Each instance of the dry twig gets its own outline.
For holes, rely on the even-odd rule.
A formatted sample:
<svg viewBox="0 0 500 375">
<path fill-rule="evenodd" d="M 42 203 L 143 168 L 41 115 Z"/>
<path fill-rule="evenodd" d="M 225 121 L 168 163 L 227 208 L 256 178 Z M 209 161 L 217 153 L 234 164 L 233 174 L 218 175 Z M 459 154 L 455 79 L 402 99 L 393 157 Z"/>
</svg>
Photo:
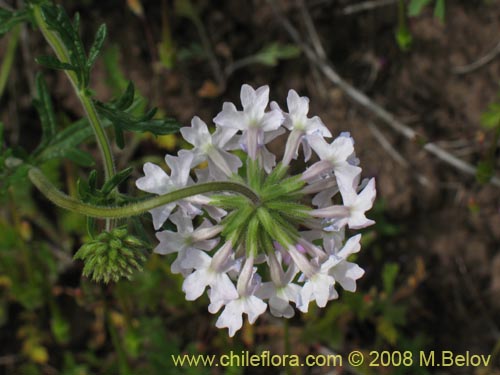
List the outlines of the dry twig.
<svg viewBox="0 0 500 375">
<path fill-rule="evenodd" d="M 341 10 L 342 14 L 348 15 L 361 12 L 368 11 L 381 7 L 395 4 L 398 0 L 375 0 L 371 1 L 367 1 L 360 3 L 347 6 Z"/>
<path fill-rule="evenodd" d="M 489 63 L 494 60 L 497 55 L 500 54 L 500 42 L 498 42 L 494 48 L 489 52 L 477 60 L 470 64 L 454 68 L 453 71 L 456 74 L 463 75 L 474 71 Z"/>
</svg>

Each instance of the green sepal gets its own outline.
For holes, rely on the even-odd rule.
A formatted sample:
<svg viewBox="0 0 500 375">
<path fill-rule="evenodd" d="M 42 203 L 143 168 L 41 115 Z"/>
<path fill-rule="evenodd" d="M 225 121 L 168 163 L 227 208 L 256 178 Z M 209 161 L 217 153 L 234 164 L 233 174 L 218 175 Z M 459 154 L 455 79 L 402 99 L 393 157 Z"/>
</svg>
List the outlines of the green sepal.
<svg viewBox="0 0 500 375">
<path fill-rule="evenodd" d="M 291 202 L 287 200 L 273 200 L 265 204 L 267 209 L 275 211 L 281 215 L 287 217 L 295 219 L 305 219 L 309 217 L 308 211 L 312 209 L 307 206 L 299 203 Z"/>
<path fill-rule="evenodd" d="M 239 209 L 248 206 L 248 198 L 236 195 L 215 195 L 211 197 L 211 204 L 224 209 Z"/>
<path fill-rule="evenodd" d="M 259 248 L 259 236 L 260 238 L 259 229 L 260 225 L 259 220 L 256 216 L 253 216 L 248 223 L 247 228 L 245 241 L 246 247 L 247 256 L 252 255 L 257 256 Z"/>
<path fill-rule="evenodd" d="M 245 228 L 248 221 L 254 213 L 254 207 L 248 204 L 239 210 L 236 210 L 230 213 L 227 217 L 223 219 L 222 223 L 224 226 L 222 233 L 225 237 L 232 238 L 238 237 L 242 234 L 243 228 Z"/>
<path fill-rule="evenodd" d="M 280 162 L 275 167 L 272 171 L 267 177 L 263 185 L 263 189 L 267 188 L 280 182 L 285 176 L 289 168 L 288 166 L 284 165 Z"/>
<path fill-rule="evenodd" d="M 248 158 L 246 163 L 247 169 L 247 180 L 249 185 L 252 189 L 257 190 L 261 187 L 264 177 L 264 171 L 259 167 L 259 163 L 257 160 L 253 160 L 249 158 Z"/>
<path fill-rule="evenodd" d="M 289 236 L 281 229 L 279 225 L 276 225 L 275 218 L 264 208 L 261 207 L 257 209 L 257 215 L 261 225 L 271 238 L 275 238 L 282 246 L 286 247 L 293 242 Z"/>
</svg>

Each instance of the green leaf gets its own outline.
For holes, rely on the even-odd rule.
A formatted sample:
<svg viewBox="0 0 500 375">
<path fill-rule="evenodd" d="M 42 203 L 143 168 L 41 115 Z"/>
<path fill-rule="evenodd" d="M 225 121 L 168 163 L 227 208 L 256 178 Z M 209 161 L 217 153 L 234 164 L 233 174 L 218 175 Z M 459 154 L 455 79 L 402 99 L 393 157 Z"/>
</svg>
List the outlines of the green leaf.
<svg viewBox="0 0 500 375">
<path fill-rule="evenodd" d="M 443 24 L 445 21 L 445 0 L 437 0 L 435 5 L 434 12 L 434 16 L 440 20 Z"/>
<path fill-rule="evenodd" d="M 408 16 L 412 17 L 420 15 L 424 7 L 428 5 L 431 1 L 432 0 L 411 0 L 408 9 Z"/>
<path fill-rule="evenodd" d="M 405 27 L 399 27 L 396 33 L 396 40 L 399 47 L 402 51 L 407 51 L 410 47 L 412 43 L 413 39 L 412 35 L 409 30 Z"/>
<path fill-rule="evenodd" d="M 398 337 L 398 331 L 397 329 L 392 322 L 388 320 L 381 317 L 378 321 L 377 327 L 376 328 L 378 333 L 388 342 L 393 345 L 395 345 L 397 341 Z"/>
<path fill-rule="evenodd" d="M 69 159 L 79 165 L 83 167 L 89 167 L 94 165 L 94 160 L 91 155 L 83 151 L 76 148 L 72 148 L 74 149 L 67 149 L 61 150 L 59 157 L 65 157 Z"/>
<path fill-rule="evenodd" d="M 0 37 L 1 37 L 8 32 L 19 23 L 25 22 L 30 20 L 30 13 L 26 9 L 15 11 L 10 11 L 4 8 L 0 8 Z"/>
<path fill-rule="evenodd" d="M 50 69 L 61 70 L 69 70 L 76 71 L 79 69 L 78 68 L 68 63 L 66 63 L 62 62 L 55 57 L 50 55 L 48 56 L 40 56 L 36 58 L 35 59 L 36 62 L 41 65 L 45 67 Z"/>
<path fill-rule="evenodd" d="M 50 144 L 46 148 L 42 150 L 40 154 L 35 157 L 38 163 L 44 162 L 51 159 L 61 157 L 61 150 L 76 148 L 85 141 L 93 136 L 93 130 L 89 125 L 87 119 L 82 119 L 75 122 L 63 130 L 57 133 Z M 105 129 L 106 128 L 112 125 L 108 120 L 102 122 Z"/>
<path fill-rule="evenodd" d="M 121 130 L 131 131 L 140 133 L 148 131 L 156 135 L 161 135 L 170 134 L 178 132 L 181 126 L 176 120 L 170 119 L 153 119 L 154 111 L 149 111 L 145 116 L 136 117 L 127 112 L 116 108 L 112 105 L 99 102 L 96 102 L 96 107 L 100 115 L 105 117 Z"/>
<path fill-rule="evenodd" d="M 37 98 L 33 102 L 34 105 L 39 114 L 42 127 L 42 137 L 41 142 L 35 153 L 47 146 L 52 140 L 56 133 L 56 122 L 52 103 L 45 80 L 39 72 L 36 77 L 36 84 Z"/>
<path fill-rule="evenodd" d="M 479 183 L 484 184 L 488 183 L 493 176 L 494 174 L 494 162 L 491 161 L 493 160 L 483 160 L 478 163 L 476 173 L 476 179 Z"/>
<path fill-rule="evenodd" d="M 260 63 L 269 66 L 276 66 L 279 60 L 297 58 L 300 54 L 300 49 L 298 46 L 291 44 L 287 44 L 273 43 L 267 46 L 266 46 L 254 56 L 255 60 Z"/>
<path fill-rule="evenodd" d="M 133 170 L 134 169 L 130 167 L 123 170 L 117 173 L 102 186 L 101 192 L 106 196 L 116 187 L 126 180 L 131 174 Z"/>
<path fill-rule="evenodd" d="M 41 9 L 44 20 L 49 28 L 57 33 L 68 52 L 70 61 L 62 63 L 68 63 L 76 73 L 78 77 L 78 84 L 80 88 L 85 88 L 88 86 L 89 78 L 89 69 L 87 65 L 87 59 L 81 38 L 78 33 L 79 21 L 79 17 L 77 14 L 73 22 L 72 22 L 64 9 L 60 6 L 56 6 L 49 4 L 44 4 Z"/>
<path fill-rule="evenodd" d="M 387 295 L 391 295 L 393 291 L 397 275 L 398 275 L 399 271 L 399 265 L 396 263 L 387 263 L 384 267 L 382 273 L 382 274 L 384 289 Z"/>
<path fill-rule="evenodd" d="M 486 111 L 482 113 L 480 121 L 482 126 L 487 129 L 494 129 L 500 126 L 500 103 L 491 103 L 488 107 L 487 111 Z"/>
<path fill-rule="evenodd" d="M 107 29 L 105 24 L 102 24 L 99 28 L 97 32 L 93 43 L 90 49 L 87 64 L 87 68 L 90 70 L 94 63 L 102 48 L 105 39 L 107 34 Z"/>
<path fill-rule="evenodd" d="M 133 104 L 135 95 L 135 89 L 133 83 L 130 81 L 127 86 L 124 93 L 120 96 L 117 100 L 113 101 L 113 105 L 118 109 L 121 110 L 125 110 L 127 109 Z"/>
</svg>

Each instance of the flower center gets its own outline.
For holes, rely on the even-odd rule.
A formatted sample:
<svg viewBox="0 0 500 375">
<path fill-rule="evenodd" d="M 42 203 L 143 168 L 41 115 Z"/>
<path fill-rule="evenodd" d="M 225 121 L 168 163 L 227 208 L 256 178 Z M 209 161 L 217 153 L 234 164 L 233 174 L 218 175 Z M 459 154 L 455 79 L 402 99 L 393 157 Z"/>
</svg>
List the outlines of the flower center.
<svg viewBox="0 0 500 375">
<path fill-rule="evenodd" d="M 302 197 L 301 190 L 305 183 L 295 176 L 287 176 L 288 167 L 278 164 L 268 176 L 263 169 L 259 166 L 259 162 L 248 158 L 247 163 L 246 177 L 238 181 L 244 183 L 256 193 L 260 198 L 258 203 L 251 203 L 244 196 L 222 195 L 214 197 L 212 203 L 219 207 L 231 211 L 221 223 L 224 228 L 221 233 L 226 239 L 232 241 L 235 249 L 242 247 L 247 255 L 251 254 L 266 253 L 274 250 L 273 242 L 277 241 L 285 248 L 296 241 L 299 237 L 298 230 L 301 224 L 308 216 L 308 207 L 299 203 Z"/>
</svg>

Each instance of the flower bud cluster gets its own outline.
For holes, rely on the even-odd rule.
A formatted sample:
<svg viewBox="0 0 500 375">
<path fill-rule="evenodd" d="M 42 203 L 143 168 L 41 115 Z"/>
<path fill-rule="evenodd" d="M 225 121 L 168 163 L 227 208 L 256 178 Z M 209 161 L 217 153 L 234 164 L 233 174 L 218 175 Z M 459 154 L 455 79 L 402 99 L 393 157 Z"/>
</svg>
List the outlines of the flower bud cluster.
<svg viewBox="0 0 500 375">
<path fill-rule="evenodd" d="M 74 259 L 80 259 L 84 261 L 83 275 L 88 277 L 97 282 L 102 281 L 106 283 L 110 281 L 116 282 L 122 278 L 130 279 L 135 270 L 142 270 L 142 265 L 146 259 L 145 244 L 135 237 L 129 234 L 126 228 L 116 228 L 109 232 L 102 232 L 96 238 L 85 243 L 75 254 Z"/>
<path fill-rule="evenodd" d="M 329 300 L 338 298 L 336 284 L 348 291 L 356 291 L 356 281 L 365 273 L 359 266 L 349 261 L 349 256 L 360 251 L 360 233 L 346 239 L 346 229 L 361 229 L 374 223 L 364 215 L 372 206 L 376 195 L 374 179 L 360 181 L 361 169 L 354 150 L 354 142 L 349 133 L 343 133 L 331 141 L 332 135 L 319 117 L 308 118 L 309 100 L 290 89 L 287 99 L 287 110 L 282 110 L 276 102 L 269 103 L 269 86 L 256 89 L 244 84 L 241 90 L 242 111 L 232 103 L 224 103 L 222 110 L 214 119 L 215 130 L 212 134 L 207 126 L 199 117 L 194 117 L 190 127 L 181 128 L 182 137 L 194 147 L 190 150 L 180 150 L 177 156 L 166 155 L 166 162 L 170 170 L 169 175 L 159 166 L 148 162 L 144 166 L 144 175 L 135 183 L 140 190 L 155 194 L 165 194 L 193 184 L 214 181 L 234 181 L 245 185 L 254 192 L 258 200 L 228 192 L 197 195 L 150 210 L 159 243 L 154 252 L 161 254 L 177 253 L 171 272 L 184 275 L 183 289 L 187 300 L 195 300 L 207 292 L 210 302 L 208 309 L 213 315 L 222 310 L 216 322 L 218 328 L 228 328 L 230 337 L 242 327 L 244 313 L 251 324 L 268 309 L 273 316 L 289 318 L 293 316 L 296 308 L 307 313 L 311 301 L 323 308 Z M 281 135 L 287 135 L 284 155 L 280 163 L 266 145 Z M 300 157 L 299 165 L 309 164 L 308 168 L 295 175 L 289 175 L 298 168 L 290 165 Z M 176 226 L 176 230 L 161 230 L 167 220 Z"/>
</svg>

